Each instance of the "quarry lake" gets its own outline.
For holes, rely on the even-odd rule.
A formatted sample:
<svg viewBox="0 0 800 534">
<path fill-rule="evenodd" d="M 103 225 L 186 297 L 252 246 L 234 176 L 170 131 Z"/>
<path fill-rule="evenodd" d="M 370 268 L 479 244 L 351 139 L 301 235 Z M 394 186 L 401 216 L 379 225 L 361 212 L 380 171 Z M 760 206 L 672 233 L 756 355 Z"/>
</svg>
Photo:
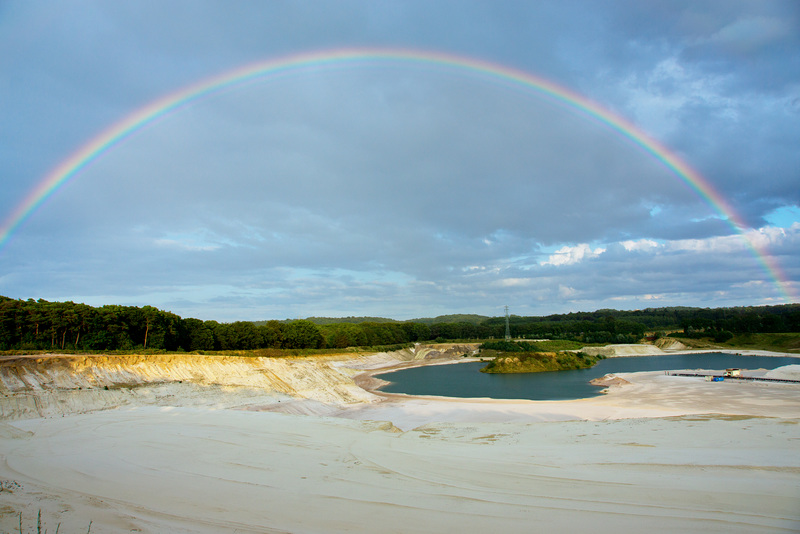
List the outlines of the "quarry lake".
<svg viewBox="0 0 800 534">
<path fill-rule="evenodd" d="M 567 400 L 585 398 L 601 395 L 602 387 L 590 385 L 589 381 L 609 373 L 694 369 L 723 370 L 727 368 L 758 369 L 772 369 L 787 365 L 800 363 L 800 359 L 792 357 L 748 356 L 719 353 L 675 354 L 659 356 L 617 357 L 602 360 L 590 369 L 550 372 L 515 374 L 487 374 L 479 371 L 488 362 L 471 362 L 448 365 L 429 365 L 380 374 L 375 377 L 392 382 L 379 389 L 384 392 L 413 395 L 479 398 L 544 400 Z"/>
</svg>

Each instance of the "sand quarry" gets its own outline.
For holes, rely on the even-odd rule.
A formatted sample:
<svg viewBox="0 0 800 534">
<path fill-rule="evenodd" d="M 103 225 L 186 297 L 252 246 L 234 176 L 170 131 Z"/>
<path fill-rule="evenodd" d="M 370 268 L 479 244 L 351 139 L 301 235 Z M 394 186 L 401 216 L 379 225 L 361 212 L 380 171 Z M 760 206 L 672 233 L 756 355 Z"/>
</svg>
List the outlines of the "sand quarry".
<svg viewBox="0 0 800 534">
<path fill-rule="evenodd" d="M 593 399 L 552 402 L 443 399 L 376 394 L 370 374 L 390 367 L 449 362 L 475 347 L 427 346 L 391 353 L 277 359 L 187 355 L 163 356 L 64 356 L 4 357 L 0 366 L 0 532 L 37 532 L 37 515 L 41 512 L 41 532 L 253 533 L 566 532 L 800 532 L 800 384 L 715 382 L 650 372 L 609 376 L 607 394 Z M 604 348 L 608 356 L 661 353 L 653 345 Z M 772 375 L 798 378 L 800 366 L 787 366 Z"/>
</svg>

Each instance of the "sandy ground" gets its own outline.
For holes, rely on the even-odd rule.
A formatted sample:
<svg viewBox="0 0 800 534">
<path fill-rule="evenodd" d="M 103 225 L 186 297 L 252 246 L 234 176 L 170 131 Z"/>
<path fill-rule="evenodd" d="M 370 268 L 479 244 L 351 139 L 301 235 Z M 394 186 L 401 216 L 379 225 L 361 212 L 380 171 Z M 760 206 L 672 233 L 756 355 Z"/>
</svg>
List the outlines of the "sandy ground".
<svg viewBox="0 0 800 534">
<path fill-rule="evenodd" d="M 661 373 L 619 374 L 626 382 L 599 398 L 560 402 L 464 400 L 386 396 L 384 400 L 333 406 L 322 402 L 264 395 L 250 404 L 197 401 L 197 384 L 174 385 L 160 405 L 130 405 L 89 413 L 10 420 L 0 424 L 0 532 L 18 532 L 21 511 L 24 532 L 35 532 L 38 511 L 48 532 L 94 532 L 290 532 L 294 533 L 523 532 L 800 532 L 800 385 L 739 382 L 708 383 L 698 378 L 669 377 Z M 184 403 L 181 388 L 192 392 L 192 403 Z M 231 393 L 214 390 L 221 397 Z"/>
</svg>

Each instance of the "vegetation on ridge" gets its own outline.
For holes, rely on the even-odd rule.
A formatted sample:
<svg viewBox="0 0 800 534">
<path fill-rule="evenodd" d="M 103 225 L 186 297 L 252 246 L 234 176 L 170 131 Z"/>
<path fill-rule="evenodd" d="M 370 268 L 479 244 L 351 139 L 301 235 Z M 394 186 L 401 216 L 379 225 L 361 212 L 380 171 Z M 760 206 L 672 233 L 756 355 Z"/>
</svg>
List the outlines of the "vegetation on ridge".
<svg viewBox="0 0 800 534">
<path fill-rule="evenodd" d="M 590 368 L 603 358 L 602 356 L 591 356 L 582 352 L 564 351 L 557 352 L 540 350 L 536 343 L 501 341 L 484 343 L 481 347 L 481 356 L 491 356 L 495 357 L 480 371 L 487 373 L 529 373 L 581 369 Z"/>
<path fill-rule="evenodd" d="M 476 315 L 452 315 L 409 321 L 394 321 L 389 319 L 348 317 L 340 320 L 317 318 L 303 320 L 220 323 L 216 321 L 187 318 L 149 306 L 140 307 L 111 305 L 94 307 L 79 303 L 13 299 L 0 296 L 0 350 L 33 351 L 74 351 L 97 352 L 122 351 L 260 351 L 268 349 L 299 351 L 404 345 L 416 342 L 455 342 L 502 339 L 505 333 L 505 317 L 486 318 Z M 696 343 L 708 338 L 717 343 L 731 344 L 746 335 L 761 333 L 800 333 L 800 304 L 793 305 L 710 309 L 688 308 L 668 308 L 627 311 L 605 310 L 538 317 L 510 316 L 510 331 L 513 338 L 548 339 L 550 343 L 575 343 L 571 346 L 540 346 L 538 350 L 577 349 L 586 344 L 637 343 L 648 334 L 653 338 L 678 330 Z M 787 350 L 799 350 L 795 336 L 783 342 Z"/>
</svg>

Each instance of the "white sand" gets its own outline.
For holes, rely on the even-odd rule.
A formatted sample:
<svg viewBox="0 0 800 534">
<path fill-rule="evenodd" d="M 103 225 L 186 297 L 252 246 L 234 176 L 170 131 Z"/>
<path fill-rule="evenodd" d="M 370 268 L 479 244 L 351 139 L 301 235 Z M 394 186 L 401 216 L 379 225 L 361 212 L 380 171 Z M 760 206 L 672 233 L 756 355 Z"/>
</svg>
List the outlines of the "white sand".
<svg viewBox="0 0 800 534">
<path fill-rule="evenodd" d="M 48 532 L 84 533 L 92 520 L 91 532 L 290 532 L 294 533 L 523 532 L 786 532 L 800 529 L 800 385 L 713 382 L 654 373 L 620 374 L 632 384 L 611 387 L 608 395 L 594 399 L 561 402 L 469 401 L 391 397 L 388 401 L 332 404 L 313 396 L 289 402 L 287 412 L 336 414 L 340 417 L 241 410 L 242 402 L 220 402 L 229 392 L 207 385 L 216 397 L 201 404 L 197 384 L 172 385 L 158 405 L 141 403 L 90 413 L 0 422 L 0 532 L 17 532 L 20 510 L 26 532 L 34 532 L 39 509 Z M 255 409 L 286 405 L 287 396 L 257 397 Z"/>
<path fill-rule="evenodd" d="M 763 375 L 768 378 L 796 380 L 800 380 L 800 365 L 794 364 L 796 365 L 789 365 L 777 368 L 773 370 L 768 371 Z"/>
</svg>

